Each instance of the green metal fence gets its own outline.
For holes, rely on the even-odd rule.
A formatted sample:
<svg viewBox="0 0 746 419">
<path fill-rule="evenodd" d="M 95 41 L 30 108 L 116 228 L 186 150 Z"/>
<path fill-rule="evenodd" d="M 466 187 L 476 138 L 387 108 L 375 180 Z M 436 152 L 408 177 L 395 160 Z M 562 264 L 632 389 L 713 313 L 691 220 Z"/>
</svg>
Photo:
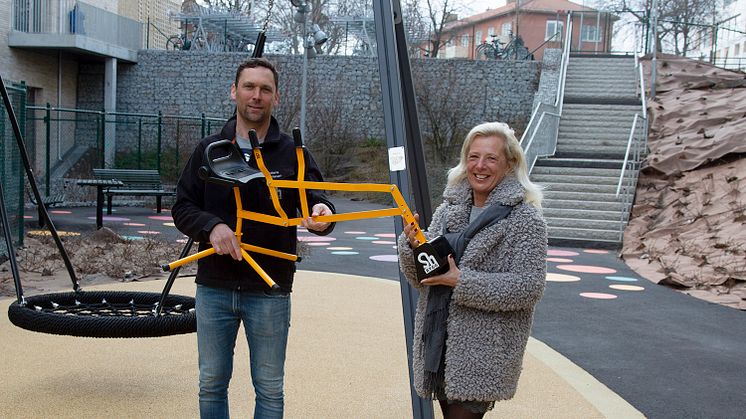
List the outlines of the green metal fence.
<svg viewBox="0 0 746 419">
<path fill-rule="evenodd" d="M 15 238 L 15 246 L 22 246 L 24 234 L 23 225 L 24 190 L 24 177 L 22 161 L 9 117 L 9 112 L 0 100 L 0 174 L 4 195 L 4 202 L 10 224 L 11 236 Z M 25 134 L 26 104 L 26 86 L 23 84 L 6 86 L 16 116 L 22 133 Z M 7 259 L 7 246 L 4 239 L 4 234 L 0 229 L 0 259 Z"/>
<path fill-rule="evenodd" d="M 49 195 L 51 179 L 59 168 L 67 177 L 88 178 L 92 168 L 106 167 L 132 169 L 157 169 L 165 181 L 175 181 L 178 177 L 182 167 L 199 139 L 220 129 L 225 122 L 224 118 L 200 116 L 165 115 L 161 111 L 155 114 L 111 112 L 78 109 L 56 108 L 48 105 L 44 107 L 28 106 L 30 120 L 35 128 L 36 147 L 30 152 L 35 158 L 35 167 L 44 174 L 43 189 Z"/>
</svg>

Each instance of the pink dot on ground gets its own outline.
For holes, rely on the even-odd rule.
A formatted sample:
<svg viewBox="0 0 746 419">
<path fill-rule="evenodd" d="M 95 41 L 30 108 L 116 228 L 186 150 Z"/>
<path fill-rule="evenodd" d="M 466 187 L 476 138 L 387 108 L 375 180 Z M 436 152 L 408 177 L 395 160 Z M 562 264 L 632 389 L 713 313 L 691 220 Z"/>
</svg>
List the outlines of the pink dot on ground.
<svg viewBox="0 0 746 419">
<path fill-rule="evenodd" d="M 171 227 L 175 227 L 175 224 L 172 222 L 167 222 L 162 224 L 165 226 Z"/>
<path fill-rule="evenodd" d="M 156 235 L 161 233 L 158 231 L 143 230 L 141 231 L 137 231 L 138 233 L 148 235 Z"/>
<path fill-rule="evenodd" d="M 354 249 L 351 247 L 328 247 L 327 250 L 333 250 L 339 251 L 350 250 Z"/>
<path fill-rule="evenodd" d="M 147 224 L 137 223 L 124 223 L 125 226 L 140 227 L 142 227 L 146 225 Z"/>
<path fill-rule="evenodd" d="M 616 299 L 617 297 L 616 295 L 605 293 L 588 292 L 584 292 L 579 294 L 581 296 L 586 298 L 597 299 Z"/>
<path fill-rule="evenodd" d="M 326 242 L 308 242 L 310 243 L 305 243 L 309 246 L 328 246 L 332 243 Z"/>
<path fill-rule="evenodd" d="M 617 272 L 616 270 L 609 268 L 595 266 L 581 265 L 557 265 L 556 268 L 567 271 L 582 273 L 607 274 L 612 274 Z"/>
<path fill-rule="evenodd" d="M 147 218 L 155 220 L 166 221 L 173 221 L 173 218 L 170 216 L 148 216 Z"/>
<path fill-rule="evenodd" d="M 579 254 L 578 252 L 561 250 L 551 249 L 547 251 L 547 255 L 550 256 L 578 256 Z"/>
<path fill-rule="evenodd" d="M 362 231 L 345 231 L 344 234 L 359 235 L 366 234 L 366 232 Z"/>
<path fill-rule="evenodd" d="M 393 238 L 397 236 L 393 233 L 381 233 L 379 234 L 374 234 L 374 236 L 384 238 Z"/>
<path fill-rule="evenodd" d="M 187 243 L 188 241 L 188 239 L 177 239 L 176 242 L 179 243 Z"/>
<path fill-rule="evenodd" d="M 586 249 L 582 252 L 593 254 L 608 254 L 609 252 L 608 250 L 594 249 Z"/>
<path fill-rule="evenodd" d="M 72 212 L 71 211 L 63 210 L 50 210 L 49 212 L 53 214 L 72 214 Z"/>
<path fill-rule="evenodd" d="M 373 256 L 370 256 L 369 259 L 377 261 L 388 262 L 398 262 L 398 256 L 396 255 L 377 255 Z"/>
<path fill-rule="evenodd" d="M 547 258 L 546 260 L 550 262 L 563 263 L 572 263 L 573 261 L 572 259 L 560 258 Z"/>
<path fill-rule="evenodd" d="M 297 241 L 306 242 L 326 242 L 326 243 L 337 240 L 335 239 L 337 238 L 332 237 L 310 236 L 299 236 Z"/>
<path fill-rule="evenodd" d="M 370 242 L 374 244 L 388 245 L 392 244 L 396 244 L 396 242 L 395 241 L 378 240 Z"/>
<path fill-rule="evenodd" d="M 34 218 L 34 217 L 26 215 L 24 215 L 23 218 L 26 219 L 30 219 Z"/>
<path fill-rule="evenodd" d="M 581 278 L 576 276 L 554 273 L 548 273 L 546 279 L 547 281 L 554 282 L 576 282 L 581 280 Z"/>
<path fill-rule="evenodd" d="M 108 216 L 104 215 L 103 218 L 104 221 L 130 221 L 130 218 L 120 217 Z M 97 218 L 94 216 L 92 217 L 86 217 L 89 219 L 94 220 Z"/>
<path fill-rule="evenodd" d="M 641 291 L 645 289 L 644 287 L 632 285 L 618 284 L 612 284 L 614 285 L 609 285 L 609 288 L 617 290 L 628 291 Z"/>
</svg>

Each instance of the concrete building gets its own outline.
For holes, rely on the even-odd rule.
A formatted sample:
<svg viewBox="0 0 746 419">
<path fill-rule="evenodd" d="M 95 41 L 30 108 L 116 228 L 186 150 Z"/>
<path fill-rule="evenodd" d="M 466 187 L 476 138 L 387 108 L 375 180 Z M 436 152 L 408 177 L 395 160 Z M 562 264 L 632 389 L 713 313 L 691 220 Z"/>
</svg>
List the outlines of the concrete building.
<svg viewBox="0 0 746 419">
<path fill-rule="evenodd" d="M 48 104 L 53 108 L 77 109 L 79 65 L 86 62 L 105 62 L 106 72 L 104 79 L 104 110 L 116 112 L 116 76 L 118 63 L 137 63 L 137 51 L 145 47 L 145 37 L 148 19 L 156 25 L 164 25 L 171 34 L 178 33 L 177 22 L 169 22 L 167 11 L 180 8 L 179 0 L 89 0 L 85 2 L 74 0 L 0 0 L 0 67 L 6 84 L 25 83 L 27 90 L 26 105 L 31 106 L 44 106 Z M 75 145 L 58 129 L 49 133 L 51 154 L 59 161 Z M 34 129 L 33 123 L 28 130 L 27 143 L 32 159 L 42 155 L 46 140 L 46 132 Z M 111 130 L 107 132 L 107 143 L 114 141 L 115 131 Z M 37 173 L 44 173 L 45 165 L 36 163 Z M 165 41 L 160 43 L 161 48 L 165 48 Z"/>
<path fill-rule="evenodd" d="M 572 43 L 573 51 L 602 53 L 611 51 L 611 39 L 613 24 L 618 18 L 611 14 L 565 0 L 508 0 L 506 5 L 464 18 L 454 20 L 445 26 L 445 39 L 449 40 L 444 49 L 439 52 L 438 58 L 459 58 L 482 59 L 486 57 L 477 50 L 481 44 L 490 44 L 497 41 L 506 46 L 510 41 L 510 36 L 520 36 L 528 52 L 533 52 L 534 59 L 542 60 L 544 48 L 556 48 L 560 46 L 568 11 L 574 11 L 573 23 L 574 27 Z"/>
<path fill-rule="evenodd" d="M 700 28 L 694 38 L 694 46 L 688 56 L 710 62 L 723 68 L 746 70 L 746 0 L 723 0 L 722 15 L 712 27 Z"/>
</svg>

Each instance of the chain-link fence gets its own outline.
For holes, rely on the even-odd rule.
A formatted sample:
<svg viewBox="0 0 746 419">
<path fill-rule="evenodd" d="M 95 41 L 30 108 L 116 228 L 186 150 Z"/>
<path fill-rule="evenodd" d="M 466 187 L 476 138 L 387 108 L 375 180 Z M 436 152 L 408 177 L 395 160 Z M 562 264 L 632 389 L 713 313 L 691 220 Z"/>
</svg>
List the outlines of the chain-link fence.
<svg viewBox="0 0 746 419">
<path fill-rule="evenodd" d="M 24 179 L 22 161 L 9 116 L 10 112 L 5 107 L 4 102 L 0 102 L 0 179 L 3 191 L 3 204 L 7 212 L 9 223 L 8 227 L 15 241 L 14 245 L 23 246 L 23 235 Z M 25 131 L 26 107 L 26 85 L 16 85 L 6 86 L 12 106 L 22 133 Z M 0 225 L 0 261 L 7 259 L 8 246 L 5 239 L 4 225 Z"/>
<path fill-rule="evenodd" d="M 33 130 L 28 142 L 29 153 L 35 170 L 42 175 L 39 181 L 42 193 L 48 196 L 54 188 L 53 179 L 58 177 L 77 178 L 90 178 L 93 168 L 156 169 L 161 173 L 164 181 L 176 181 L 183 165 L 199 139 L 220 130 L 226 119 L 202 116 L 190 116 L 129 113 L 59 108 L 43 106 L 28 106 L 29 127 Z"/>
</svg>

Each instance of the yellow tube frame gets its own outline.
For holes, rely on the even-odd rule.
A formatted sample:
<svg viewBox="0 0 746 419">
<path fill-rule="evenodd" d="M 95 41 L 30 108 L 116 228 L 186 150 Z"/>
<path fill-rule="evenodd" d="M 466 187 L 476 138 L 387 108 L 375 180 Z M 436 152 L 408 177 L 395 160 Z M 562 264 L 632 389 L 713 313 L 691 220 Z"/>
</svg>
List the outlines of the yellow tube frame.
<svg viewBox="0 0 746 419">
<path fill-rule="evenodd" d="M 393 208 L 311 217 L 315 222 L 335 222 L 394 216 L 401 216 L 407 224 L 416 226 L 416 237 L 422 245 L 427 242 L 412 213 L 396 185 L 390 184 L 317 182 L 304 180 L 305 166 L 303 147 L 296 147 L 296 155 L 298 163 L 298 171 L 297 180 L 274 180 L 264 162 L 260 148 L 256 147 L 253 151 L 259 170 L 263 173 L 273 205 L 278 215 L 276 216 L 250 211 L 243 209 L 239 188 L 235 185 L 233 189 L 237 212 L 237 219 L 235 234 L 240 245 L 243 258 L 260 276 L 273 289 L 278 286 L 247 252 L 263 254 L 292 261 L 299 260 L 298 256 L 248 244 L 242 242 L 242 220 L 248 220 L 286 227 L 298 226 L 310 216 L 309 211 L 306 190 L 325 190 L 359 192 L 389 192 L 397 205 Z M 299 194 L 302 217 L 289 218 L 280 205 L 277 188 L 297 189 Z M 169 271 L 215 253 L 215 249 L 211 248 L 175 261 L 165 266 Z"/>
</svg>

